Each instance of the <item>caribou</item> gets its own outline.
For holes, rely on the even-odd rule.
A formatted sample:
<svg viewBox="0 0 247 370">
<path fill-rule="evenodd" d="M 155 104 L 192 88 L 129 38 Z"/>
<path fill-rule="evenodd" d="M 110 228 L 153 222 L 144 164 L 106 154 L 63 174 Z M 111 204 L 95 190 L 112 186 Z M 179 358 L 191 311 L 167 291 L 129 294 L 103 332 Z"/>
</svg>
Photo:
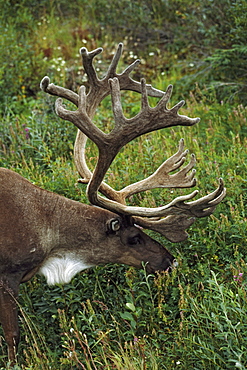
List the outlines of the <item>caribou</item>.
<svg viewBox="0 0 247 370">
<path fill-rule="evenodd" d="M 155 188 L 193 188 L 196 183 L 194 166 L 196 161 L 193 154 L 188 164 L 184 164 L 188 151 L 184 149 L 184 140 L 180 140 L 177 152 L 163 162 L 154 173 L 145 179 L 126 186 L 120 190 L 115 190 L 104 181 L 105 175 L 118 152 L 129 142 L 146 133 L 172 126 L 190 126 L 199 122 L 199 118 L 190 118 L 178 113 L 184 102 L 179 103 L 170 109 L 166 108 L 173 89 L 170 84 L 165 92 L 148 85 L 143 78 L 140 82 L 131 78 L 130 74 L 140 61 L 135 61 L 119 74 L 116 70 L 122 51 L 123 45 L 119 44 L 104 78 L 99 79 L 94 66 L 94 58 L 104 49 L 98 48 L 90 52 L 84 47 L 80 51 L 89 89 L 82 85 L 78 93 L 51 83 L 49 77 L 44 77 L 41 82 L 41 88 L 44 92 L 58 97 L 55 106 L 56 114 L 64 120 L 72 122 L 78 129 L 74 150 L 74 160 L 80 177 L 78 181 L 87 185 L 88 205 L 78 202 L 39 188 L 15 172 L 4 168 L 0 168 L 0 319 L 8 348 L 8 357 L 11 362 L 15 364 L 19 340 L 18 311 L 17 305 L 18 293 L 20 284 L 29 280 L 36 274 L 42 274 L 46 279 L 48 284 L 68 283 L 77 273 L 87 268 L 108 263 L 126 264 L 140 268 L 145 262 L 148 272 L 163 271 L 176 266 L 175 257 L 159 243 L 147 235 L 142 229 L 149 229 L 159 233 L 172 242 L 180 242 L 187 238 L 187 230 L 196 219 L 210 215 L 225 196 L 225 188 L 221 178 L 215 191 L 195 200 L 191 200 L 197 195 L 197 191 L 178 197 L 167 204 L 152 208 L 129 205 L 132 195 Z M 93 117 L 102 100 L 110 94 L 115 125 L 110 132 L 106 133 L 93 123 Z M 123 112 L 121 101 L 121 90 L 128 90 L 141 93 L 141 108 L 139 113 L 131 118 L 126 118 Z M 98 160 L 94 170 L 90 170 L 86 162 L 86 146 L 87 138 L 91 139 L 98 147 Z M 63 103 L 63 98 L 76 105 L 76 110 L 67 110 Z M 160 98 L 155 107 L 149 106 L 148 96 Z"/>
</svg>

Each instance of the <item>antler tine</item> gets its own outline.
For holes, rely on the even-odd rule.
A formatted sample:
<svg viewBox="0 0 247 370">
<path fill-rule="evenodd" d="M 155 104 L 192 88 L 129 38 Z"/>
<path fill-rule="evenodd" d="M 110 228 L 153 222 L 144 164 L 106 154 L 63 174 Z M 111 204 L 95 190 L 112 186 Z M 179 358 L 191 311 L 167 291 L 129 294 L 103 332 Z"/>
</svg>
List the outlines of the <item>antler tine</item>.
<svg viewBox="0 0 247 370">
<path fill-rule="evenodd" d="M 80 49 L 80 53 L 82 57 L 82 61 L 84 69 L 87 75 L 89 84 L 92 86 L 98 85 L 99 80 L 97 76 L 96 72 L 93 65 L 93 59 L 103 51 L 103 48 L 98 48 L 90 52 L 89 53 L 86 47 L 84 47 Z"/>
<path fill-rule="evenodd" d="M 78 94 L 70 90 L 56 85 L 52 83 L 50 83 L 50 78 L 47 76 L 45 76 L 41 81 L 40 86 L 41 90 L 51 95 L 58 96 L 62 98 L 64 98 L 70 101 L 76 105 L 77 107 L 78 105 L 78 98 L 79 100 Z"/>
<path fill-rule="evenodd" d="M 141 80 L 141 111 L 143 111 L 147 110 L 149 106 L 148 99 L 146 84 L 146 81 L 143 77 Z"/>
<path fill-rule="evenodd" d="M 119 76 L 124 76 L 124 75 L 126 76 L 130 74 L 136 67 L 137 66 L 140 64 L 140 60 L 138 59 L 136 60 L 131 64 L 127 67 L 126 68 Z M 163 94 L 161 95 L 165 94 L 161 91 L 160 92 Z M 158 91 L 160 90 L 154 89 L 157 91 Z"/>
<path fill-rule="evenodd" d="M 116 72 L 117 66 L 122 54 L 123 47 L 123 43 L 119 43 L 117 49 L 117 50 L 114 55 L 111 63 L 106 74 L 106 79 L 108 79 L 112 77 L 116 76 Z M 135 68 L 130 68 L 129 73 Z M 133 65 L 132 63 L 131 67 Z"/>
<path fill-rule="evenodd" d="M 173 87 L 170 83 L 167 88 L 165 93 L 160 101 L 158 102 L 157 107 L 161 106 L 165 106 L 166 107 L 171 97 L 173 89 Z"/>
</svg>

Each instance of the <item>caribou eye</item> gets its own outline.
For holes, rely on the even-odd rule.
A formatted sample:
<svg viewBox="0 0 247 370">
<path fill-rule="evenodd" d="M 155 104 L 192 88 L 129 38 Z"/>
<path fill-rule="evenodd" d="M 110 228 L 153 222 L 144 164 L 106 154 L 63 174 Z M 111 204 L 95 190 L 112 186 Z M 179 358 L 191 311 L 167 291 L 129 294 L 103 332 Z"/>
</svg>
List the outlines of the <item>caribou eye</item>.
<svg viewBox="0 0 247 370">
<path fill-rule="evenodd" d="M 132 246 L 136 245 L 141 244 L 141 239 L 139 235 L 137 235 L 133 237 L 129 237 L 128 240 L 128 244 Z"/>
<path fill-rule="evenodd" d="M 121 226 L 120 220 L 118 219 L 113 219 L 109 220 L 107 224 L 108 230 L 110 232 L 115 232 L 119 230 Z"/>
</svg>

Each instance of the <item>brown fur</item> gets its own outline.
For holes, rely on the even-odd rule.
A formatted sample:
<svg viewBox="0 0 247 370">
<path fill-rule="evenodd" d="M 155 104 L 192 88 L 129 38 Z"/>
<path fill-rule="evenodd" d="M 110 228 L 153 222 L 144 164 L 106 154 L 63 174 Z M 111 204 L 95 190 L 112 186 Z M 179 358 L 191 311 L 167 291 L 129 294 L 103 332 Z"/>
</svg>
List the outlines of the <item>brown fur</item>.
<svg viewBox="0 0 247 370">
<path fill-rule="evenodd" d="M 172 264 L 173 258 L 171 254 L 157 242 L 148 236 L 139 228 L 132 225 L 130 220 L 103 209 L 74 201 L 37 187 L 16 173 L 1 167 L 0 172 L 0 318 L 4 331 L 9 350 L 9 358 L 14 361 L 19 339 L 19 332 L 17 316 L 16 300 L 18 296 L 19 284 L 28 280 L 49 260 L 56 258 L 61 258 L 66 255 L 73 256 L 73 260 L 80 261 L 87 266 L 92 266 L 109 263 L 122 263 L 138 267 L 142 267 L 142 262 L 146 262 L 148 271 L 165 270 Z M 119 220 L 119 230 L 114 231 L 109 227 L 111 220 Z"/>
</svg>

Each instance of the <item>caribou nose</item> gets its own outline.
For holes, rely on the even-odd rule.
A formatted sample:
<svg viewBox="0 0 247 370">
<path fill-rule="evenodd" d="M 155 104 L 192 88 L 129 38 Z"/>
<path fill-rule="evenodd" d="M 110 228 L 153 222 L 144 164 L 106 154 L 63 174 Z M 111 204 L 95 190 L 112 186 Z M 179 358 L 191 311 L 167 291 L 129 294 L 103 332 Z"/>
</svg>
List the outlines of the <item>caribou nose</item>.
<svg viewBox="0 0 247 370">
<path fill-rule="evenodd" d="M 172 268 L 177 268 L 179 264 L 177 260 L 175 258 L 172 263 Z"/>
<path fill-rule="evenodd" d="M 171 272 L 178 267 L 179 264 L 176 259 L 171 259 L 173 260 L 169 260 L 169 266 L 166 270 L 166 271 Z"/>
</svg>

